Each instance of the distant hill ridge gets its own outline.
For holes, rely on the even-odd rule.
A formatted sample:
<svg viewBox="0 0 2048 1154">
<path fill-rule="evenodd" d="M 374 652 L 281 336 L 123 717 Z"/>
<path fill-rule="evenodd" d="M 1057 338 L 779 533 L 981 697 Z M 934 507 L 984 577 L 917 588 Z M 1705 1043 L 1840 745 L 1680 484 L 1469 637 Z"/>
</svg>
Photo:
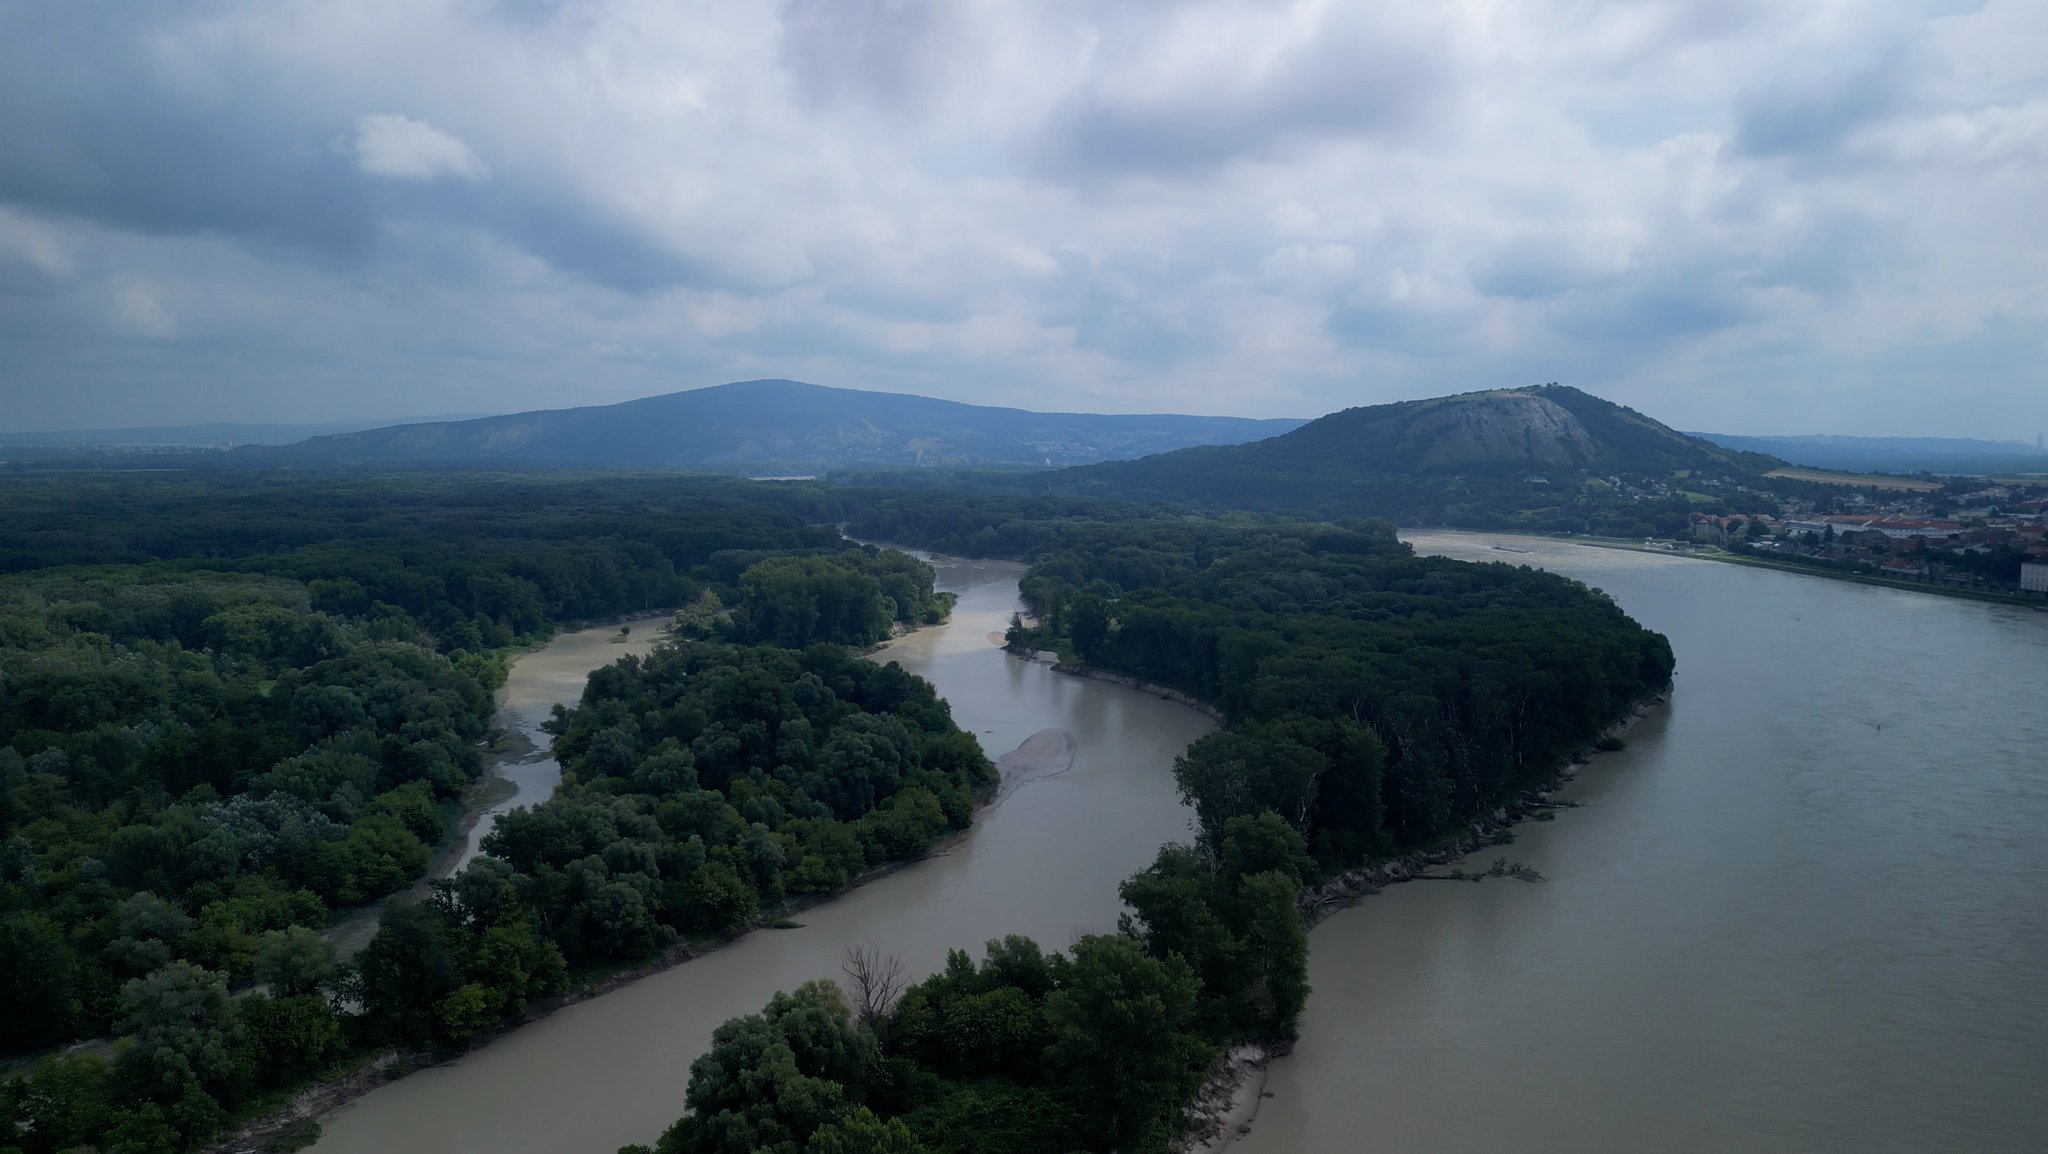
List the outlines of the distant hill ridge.
<svg viewBox="0 0 2048 1154">
<path fill-rule="evenodd" d="M 1688 505 L 1680 479 L 1694 476 L 1740 484 L 1784 463 L 1773 457 L 1731 450 L 1676 431 L 1640 413 L 1567 386 L 1551 384 L 1529 388 L 1492 390 L 1342 410 L 1271 439 L 1236 446 L 1191 448 L 1135 461 L 1105 462 L 1033 478 L 1032 489 L 1194 503 L 1207 506 L 1388 517 L 1402 523 L 1636 533 L 1645 526 L 1662 531 L 1683 524 Z"/>
<path fill-rule="evenodd" d="M 1238 443 L 1292 430 L 1303 421 L 1161 414 L 1141 415 L 1046 413 L 771 379 L 731 383 L 601 406 L 536 411 L 455 422 L 420 423 L 315 438 L 278 450 L 248 450 L 266 463 L 353 465 L 500 465 L 681 468 L 805 472 L 848 466 L 1058 466 L 1140 456 L 1194 445 Z"/>
<path fill-rule="evenodd" d="M 1795 465 L 1860 472 L 1981 474 L 2048 471 L 2048 451 L 2022 441 L 1996 441 L 1960 438 L 1910 437 L 1866 437 L 1835 435 L 1741 435 L 1703 432 L 1690 434 L 1729 448 L 1773 454 Z"/>
</svg>

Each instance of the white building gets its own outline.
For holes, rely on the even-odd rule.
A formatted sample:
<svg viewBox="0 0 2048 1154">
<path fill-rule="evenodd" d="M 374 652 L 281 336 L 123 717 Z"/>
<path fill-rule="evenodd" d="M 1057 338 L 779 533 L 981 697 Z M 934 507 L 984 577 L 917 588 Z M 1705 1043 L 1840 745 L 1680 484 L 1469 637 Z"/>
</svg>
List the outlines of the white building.
<svg viewBox="0 0 2048 1154">
<path fill-rule="evenodd" d="M 2021 565 L 2020 580 L 2020 587 L 2023 592 L 2027 592 L 2048 595 L 2048 563 L 2029 561 L 2023 561 Z"/>
</svg>

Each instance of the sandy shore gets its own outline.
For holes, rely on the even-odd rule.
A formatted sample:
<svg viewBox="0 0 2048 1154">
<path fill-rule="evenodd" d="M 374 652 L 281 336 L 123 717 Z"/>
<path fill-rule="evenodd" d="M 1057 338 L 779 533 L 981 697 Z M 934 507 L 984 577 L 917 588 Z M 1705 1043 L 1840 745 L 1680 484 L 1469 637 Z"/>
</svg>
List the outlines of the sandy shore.
<svg viewBox="0 0 2048 1154">
<path fill-rule="evenodd" d="M 1034 733 L 1016 748 L 995 760 L 1000 774 L 997 790 L 985 808 L 993 808 L 1025 784 L 1058 775 L 1071 769 L 1077 752 L 1077 741 L 1070 732 L 1059 728 L 1047 728 Z"/>
</svg>

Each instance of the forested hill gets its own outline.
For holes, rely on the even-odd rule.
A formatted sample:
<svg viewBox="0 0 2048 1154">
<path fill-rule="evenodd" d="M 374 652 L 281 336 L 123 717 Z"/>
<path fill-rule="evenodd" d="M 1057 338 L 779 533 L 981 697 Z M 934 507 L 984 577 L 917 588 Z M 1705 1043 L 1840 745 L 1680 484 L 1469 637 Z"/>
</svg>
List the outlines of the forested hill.
<svg viewBox="0 0 2048 1154">
<path fill-rule="evenodd" d="M 1767 456 L 1737 452 L 1679 433 L 1644 415 L 1570 387 L 1555 384 L 1526 389 L 1490 391 L 1344 410 L 1268 440 L 1238 446 L 1190 448 L 1137 461 L 1108 462 L 1060 471 L 1028 482 L 1033 490 L 1192 503 L 1208 507 L 1306 511 L 1328 516 L 1371 514 L 1404 523 L 1635 534 L 1682 528 L 1695 503 L 1680 482 L 1702 477 L 1733 488 L 1783 463 Z"/>
<path fill-rule="evenodd" d="M 290 447 L 241 449 L 234 458 L 252 464 L 656 467 L 811 474 L 846 465 L 883 466 L 969 465 L 1058 466 L 1143 456 L 1196 445 L 1237 443 L 1291 430 L 1302 422 L 1201 416 L 1044 413 L 973 405 L 912 395 L 832 388 L 786 380 L 754 380 L 668 394 L 611 405 L 531 412 L 463 421 L 420 423 L 310 439 Z"/>
</svg>

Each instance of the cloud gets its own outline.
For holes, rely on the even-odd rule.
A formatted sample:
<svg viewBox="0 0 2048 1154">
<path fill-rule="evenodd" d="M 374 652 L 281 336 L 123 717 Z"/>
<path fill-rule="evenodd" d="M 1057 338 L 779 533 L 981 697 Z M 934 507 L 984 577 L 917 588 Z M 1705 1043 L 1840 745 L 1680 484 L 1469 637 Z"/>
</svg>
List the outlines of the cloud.
<svg viewBox="0 0 2048 1154">
<path fill-rule="evenodd" d="M 1443 29 L 1424 19 L 1411 23 L 1353 7 L 1295 3 L 1272 8 L 1223 4 L 1181 6 L 1163 19 L 1114 21 L 1099 29 L 1091 76 L 1050 115 L 1037 145 L 1042 164 L 1067 177 L 1130 172 L 1184 175 L 1240 159 L 1271 158 L 1311 140 L 1392 134 L 1416 128 L 1455 84 L 1456 64 Z"/>
<path fill-rule="evenodd" d="M 56 427 L 119 410 L 125 421 L 346 418 L 594 403 L 726 380 L 779 375 L 1032 407 L 1305 415 L 1356 404 L 1531 380 L 1581 383 L 1676 424 L 1735 428 L 1728 401 L 1754 405 L 1758 423 L 1888 433 L 1889 414 L 1926 413 L 1925 431 L 1984 435 L 2009 422 L 2048 426 L 2037 370 L 2048 348 L 2040 253 L 2048 250 L 2048 67 L 2048 8 L 2035 4 L 1546 0 L 1360 6 L 1320 0 L 786 0 L 782 4 L 435 0 L 367 7 L 299 0 L 80 1 L 10 10 L 0 51 L 0 420 Z M 1946 357 L 1963 365 L 1933 408 L 1914 406 Z"/>
<path fill-rule="evenodd" d="M 357 122 L 352 146 L 358 165 L 367 174 L 391 179 L 425 181 L 448 177 L 472 181 L 488 180 L 490 171 L 470 147 L 461 140 L 425 122 L 399 114 L 381 113 L 362 116 Z"/>
</svg>

